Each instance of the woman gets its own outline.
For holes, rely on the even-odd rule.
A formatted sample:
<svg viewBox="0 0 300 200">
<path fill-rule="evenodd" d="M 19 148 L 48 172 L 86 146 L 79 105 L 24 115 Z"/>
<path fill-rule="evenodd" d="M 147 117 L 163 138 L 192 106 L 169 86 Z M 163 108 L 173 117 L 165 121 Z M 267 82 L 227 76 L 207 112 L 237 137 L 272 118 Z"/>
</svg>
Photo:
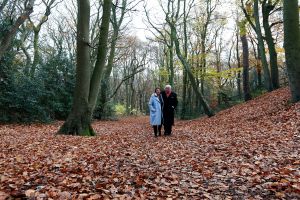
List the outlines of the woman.
<svg viewBox="0 0 300 200">
<path fill-rule="evenodd" d="M 155 137 L 157 137 L 157 133 L 160 137 L 161 133 L 162 115 L 162 99 L 160 93 L 160 88 L 156 88 L 154 94 L 151 95 L 149 103 L 150 117 L 150 124 L 153 126 L 154 132 Z"/>
</svg>

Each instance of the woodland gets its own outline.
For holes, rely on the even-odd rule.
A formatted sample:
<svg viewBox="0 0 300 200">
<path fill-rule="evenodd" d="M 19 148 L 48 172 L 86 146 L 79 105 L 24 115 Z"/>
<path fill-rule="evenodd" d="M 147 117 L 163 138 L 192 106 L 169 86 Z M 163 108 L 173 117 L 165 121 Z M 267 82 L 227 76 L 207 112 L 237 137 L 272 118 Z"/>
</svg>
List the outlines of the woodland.
<svg viewBox="0 0 300 200">
<path fill-rule="evenodd" d="M 0 0 L 0 199 L 207 199 L 300 199 L 300 49 L 299 0 L 49 0 Z M 176 109 L 174 132 L 170 137 L 154 137 L 149 122 L 148 100 L 156 87 L 163 89 L 168 83 L 177 94 L 179 103 Z"/>
</svg>

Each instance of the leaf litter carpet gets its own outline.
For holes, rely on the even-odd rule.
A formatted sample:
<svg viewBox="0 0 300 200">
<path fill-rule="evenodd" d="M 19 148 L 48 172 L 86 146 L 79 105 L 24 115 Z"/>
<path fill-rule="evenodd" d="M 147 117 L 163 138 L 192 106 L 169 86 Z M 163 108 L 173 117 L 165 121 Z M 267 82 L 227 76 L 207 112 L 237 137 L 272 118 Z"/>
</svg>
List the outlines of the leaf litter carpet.
<svg viewBox="0 0 300 200">
<path fill-rule="evenodd" d="M 154 138 L 148 122 L 148 117 L 133 117 L 121 119 L 117 121 L 98 121 L 93 123 L 94 130 L 99 134 L 95 137 L 63 136 L 55 134 L 62 122 L 58 122 L 48 125 L 35 124 L 31 125 L 0 125 L 0 199 L 170 199 L 300 199 L 300 103 L 294 104 L 289 104 L 290 93 L 287 87 L 261 96 L 253 100 L 222 111 L 212 118 L 204 118 L 188 121 L 176 121 L 173 135 L 169 137 L 163 137 Z"/>
</svg>

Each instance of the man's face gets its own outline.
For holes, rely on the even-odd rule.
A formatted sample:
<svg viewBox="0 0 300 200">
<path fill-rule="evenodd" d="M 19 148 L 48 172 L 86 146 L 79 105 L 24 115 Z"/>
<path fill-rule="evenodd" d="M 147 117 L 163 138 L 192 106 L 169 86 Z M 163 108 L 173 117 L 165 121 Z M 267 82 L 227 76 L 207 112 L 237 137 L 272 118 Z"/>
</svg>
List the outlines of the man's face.
<svg viewBox="0 0 300 200">
<path fill-rule="evenodd" d="M 165 91 L 167 94 L 171 93 L 171 88 L 167 87 L 166 89 L 165 87 Z"/>
</svg>

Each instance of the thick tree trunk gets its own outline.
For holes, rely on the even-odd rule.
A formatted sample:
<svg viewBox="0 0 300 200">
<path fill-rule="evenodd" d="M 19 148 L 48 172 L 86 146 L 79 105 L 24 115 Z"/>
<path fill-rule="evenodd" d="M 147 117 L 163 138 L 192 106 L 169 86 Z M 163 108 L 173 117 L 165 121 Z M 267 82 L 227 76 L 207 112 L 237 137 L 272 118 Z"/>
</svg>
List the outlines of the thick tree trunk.
<svg viewBox="0 0 300 200">
<path fill-rule="evenodd" d="M 74 100 L 72 110 L 66 121 L 57 133 L 64 134 L 91 136 L 95 135 L 95 134 L 91 126 L 92 114 L 94 110 L 99 88 L 102 69 L 105 63 L 108 35 L 109 23 L 111 7 L 111 0 L 104 0 L 103 9 L 103 13 L 100 31 L 100 36 L 98 50 L 97 62 L 91 77 L 91 67 L 89 43 L 89 33 L 90 11 L 90 2 L 87 0 L 78 0 L 78 11 L 77 34 L 77 58 L 76 79 L 74 95 Z"/>
<path fill-rule="evenodd" d="M 291 93 L 292 93 L 292 101 L 295 102 L 300 101 L 300 38 L 299 21 L 299 17 L 298 0 L 283 0 L 283 8 L 284 30 L 284 44 L 287 68 L 289 80 Z"/>
<path fill-rule="evenodd" d="M 90 88 L 90 65 L 89 40 L 89 33 L 90 11 L 90 4 L 88 0 L 78 0 L 78 10 L 77 33 L 77 56 L 76 79 L 74 95 L 74 100 L 72 110 L 67 119 L 58 132 L 58 134 L 77 135 L 90 136 L 94 135 L 91 125 L 91 118 L 92 110 L 89 106 L 88 100 Z"/>
<path fill-rule="evenodd" d="M 277 54 L 275 46 L 275 43 L 272 35 L 271 28 L 269 23 L 269 19 L 270 13 L 272 10 L 269 4 L 263 3 L 262 8 L 263 20 L 263 24 L 265 35 L 265 36 L 269 51 L 271 73 L 271 77 L 273 89 L 277 89 L 280 87 L 279 82 L 279 77 L 277 59 Z"/>
<path fill-rule="evenodd" d="M 259 0 L 254 0 L 254 11 L 255 25 L 256 31 L 259 47 L 259 52 L 261 56 L 263 69 L 264 75 L 264 81 L 265 87 L 268 91 L 272 91 L 273 90 L 270 73 L 266 56 L 264 42 L 260 26 L 259 16 L 258 1 Z"/>
<path fill-rule="evenodd" d="M 75 108 L 75 103 L 72 110 L 67 119 L 58 132 L 58 134 L 74 135 L 83 136 L 95 136 L 95 133 L 91 125 L 91 119 L 92 121 L 91 114 L 91 110 L 88 106 L 88 102 L 87 101 L 82 99 L 82 102 L 78 102 Z"/>
</svg>

